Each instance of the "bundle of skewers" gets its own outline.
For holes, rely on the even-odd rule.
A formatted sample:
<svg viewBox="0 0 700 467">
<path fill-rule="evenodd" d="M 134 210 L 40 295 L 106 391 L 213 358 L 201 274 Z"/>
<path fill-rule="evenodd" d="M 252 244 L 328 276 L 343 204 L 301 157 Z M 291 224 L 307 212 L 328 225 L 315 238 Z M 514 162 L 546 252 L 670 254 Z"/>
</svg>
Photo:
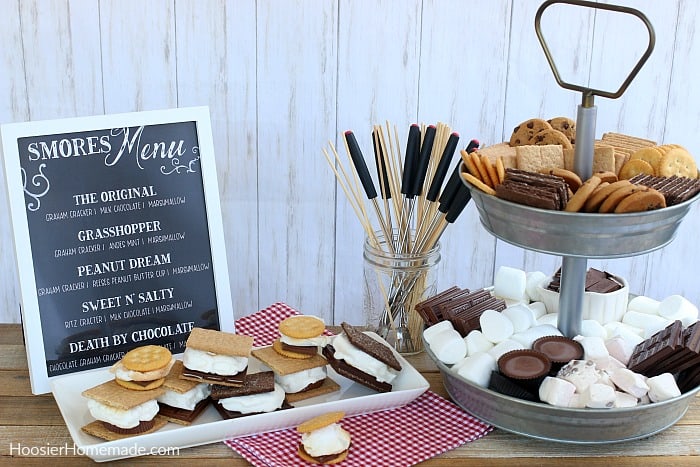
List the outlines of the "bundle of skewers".
<svg viewBox="0 0 700 467">
<path fill-rule="evenodd" d="M 468 188 L 460 180 L 461 158 L 457 162 L 449 177 L 447 175 L 458 145 L 459 135 L 444 124 L 430 125 L 411 124 L 405 146 L 400 143 L 397 129 L 387 122 L 384 126 L 374 125 L 371 134 L 375 173 L 374 180 L 354 132 L 346 131 L 342 136 L 348 161 L 343 162 L 332 142 L 322 151 L 348 201 L 366 233 L 368 243 L 375 249 L 398 258 L 421 258 L 435 248 L 448 225 L 453 224 L 471 198 Z M 377 333 L 385 339 L 394 332 L 395 349 L 406 354 L 418 349 L 422 321 L 413 308 L 424 297 L 424 275 L 419 272 L 407 274 L 393 273 L 388 291 L 383 288 L 384 306 Z M 478 148 L 479 142 L 473 139 L 462 152 L 470 153 Z"/>
</svg>

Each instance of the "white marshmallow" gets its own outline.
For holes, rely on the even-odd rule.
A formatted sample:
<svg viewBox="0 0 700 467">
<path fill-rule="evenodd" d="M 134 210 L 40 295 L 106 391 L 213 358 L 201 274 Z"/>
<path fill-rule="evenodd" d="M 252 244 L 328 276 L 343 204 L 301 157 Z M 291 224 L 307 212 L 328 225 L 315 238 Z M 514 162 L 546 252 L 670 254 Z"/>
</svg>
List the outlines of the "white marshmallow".
<svg viewBox="0 0 700 467">
<path fill-rule="evenodd" d="M 482 334 L 492 343 L 496 344 L 505 340 L 512 336 L 514 331 L 513 323 L 508 318 L 498 311 L 492 310 L 485 310 L 479 318 Z"/>
<path fill-rule="evenodd" d="M 607 376 L 604 377 L 609 379 L 608 374 L 604 372 L 609 372 L 619 368 L 626 368 L 626 364 L 622 363 L 617 359 L 609 355 L 607 359 L 602 359 L 596 362 L 596 366 Z"/>
<path fill-rule="evenodd" d="M 499 343 L 489 350 L 488 349 L 488 353 L 497 361 L 504 354 L 510 351 L 515 350 L 520 350 L 525 348 L 522 344 L 514 340 L 510 339 L 506 339 L 506 340 Z"/>
<path fill-rule="evenodd" d="M 568 406 L 570 408 L 585 408 L 586 406 L 586 399 L 582 394 L 578 393 L 574 393 Z"/>
<path fill-rule="evenodd" d="M 492 348 L 494 344 L 484 337 L 483 333 L 479 330 L 472 330 L 464 339 L 467 346 L 467 355 L 472 355 L 481 352 L 486 352 Z"/>
<path fill-rule="evenodd" d="M 578 392 L 582 393 L 592 384 L 598 382 L 601 378 L 601 371 L 597 369 L 595 363 L 589 360 L 573 360 L 560 369 L 557 375 L 557 377 L 565 380 L 573 384 Z"/>
<path fill-rule="evenodd" d="M 439 360 L 448 365 L 456 363 L 467 356 L 467 344 L 459 333 L 459 332 L 453 329 L 447 329 L 433 336 L 434 340 L 430 344 L 430 348 Z"/>
<path fill-rule="evenodd" d="M 501 266 L 497 271 L 494 278 L 494 285 L 493 292 L 495 296 L 516 301 L 524 301 L 526 294 L 526 273 L 522 270 L 515 268 L 505 266 Z"/>
<path fill-rule="evenodd" d="M 638 405 L 646 405 L 651 403 L 651 401 L 647 393 L 645 395 L 638 399 Z"/>
<path fill-rule="evenodd" d="M 627 364 L 636 346 L 637 345 L 619 336 L 615 336 L 605 341 L 605 345 L 611 357 L 616 359 L 624 365 Z"/>
<path fill-rule="evenodd" d="M 660 316 L 647 314 L 634 311 L 629 311 L 624 314 L 622 322 L 629 325 L 644 329 L 643 337 L 646 339 L 652 336 L 657 332 L 665 328 L 670 324 L 669 320 Z"/>
<path fill-rule="evenodd" d="M 647 379 L 647 383 L 649 387 L 648 395 L 651 401 L 656 402 L 664 401 L 682 395 L 672 374 L 668 373 L 664 373 Z"/>
<path fill-rule="evenodd" d="M 527 305 L 521 303 L 508 307 L 502 311 L 503 315 L 510 319 L 513 325 L 514 333 L 524 331 L 536 325 L 536 321 L 533 313 Z"/>
<path fill-rule="evenodd" d="M 487 387 L 489 383 L 492 371 L 496 370 L 497 366 L 496 360 L 492 356 L 487 353 L 482 352 L 471 355 L 464 360 L 464 362 L 460 362 L 460 366 L 457 372 L 460 376 L 469 381 L 482 387 Z"/>
<path fill-rule="evenodd" d="M 534 341 L 541 337 L 555 335 L 560 336 L 562 335 L 556 326 L 547 324 L 543 325 L 537 325 L 525 331 L 514 334 L 511 339 L 519 342 L 526 348 L 531 348 Z"/>
<path fill-rule="evenodd" d="M 563 407 L 570 407 L 576 391 L 576 386 L 570 382 L 560 378 L 552 377 L 549 376 L 544 379 L 539 388 L 539 397 L 542 401 L 554 406 Z"/>
<path fill-rule="evenodd" d="M 615 400 L 614 407 L 616 408 L 631 407 L 635 407 L 638 403 L 638 399 L 631 395 L 624 392 L 615 391 Z"/>
<path fill-rule="evenodd" d="M 543 272 L 539 271 L 526 272 L 526 294 L 530 302 L 531 301 L 536 301 L 540 300 L 539 288 L 543 286 L 548 277 Z"/>
<path fill-rule="evenodd" d="M 607 332 L 608 338 L 620 337 L 627 341 L 629 341 L 630 345 L 636 345 L 645 340 L 643 336 L 644 330 L 640 328 L 633 327 L 623 323 L 620 322 L 616 323 L 609 323 L 604 326 Z"/>
<path fill-rule="evenodd" d="M 545 302 L 538 301 L 534 301 L 536 302 L 532 302 L 528 305 L 534 316 L 536 320 L 547 313 L 546 307 L 544 303 Z"/>
<path fill-rule="evenodd" d="M 617 387 L 623 391 L 634 396 L 639 399 L 646 395 L 649 390 L 649 386 L 646 384 L 644 376 L 625 368 L 621 368 L 612 371 L 610 374 L 610 378 Z"/>
<path fill-rule="evenodd" d="M 655 315 L 659 315 L 659 306 L 660 302 L 649 297 L 643 296 L 636 296 L 629 301 L 627 308 L 628 311 L 636 311 L 642 313 Z"/>
<path fill-rule="evenodd" d="M 612 387 L 605 384 L 597 383 L 593 383 L 584 391 L 582 395 L 586 402 L 585 403 L 586 407 L 593 408 L 610 408 L 614 407 L 615 399 L 615 391 Z"/>
<path fill-rule="evenodd" d="M 603 339 L 607 337 L 607 332 L 603 326 L 598 321 L 594 320 L 582 320 L 581 327 L 581 335 L 589 337 L 599 337 Z"/>
<path fill-rule="evenodd" d="M 662 300 L 658 308 L 659 315 L 671 321 L 680 320 L 685 328 L 698 320 L 698 308 L 691 302 L 682 296 L 680 295 L 672 295 Z"/>
<path fill-rule="evenodd" d="M 601 337 L 591 337 L 577 336 L 573 338 L 582 345 L 584 352 L 584 359 L 592 361 L 597 364 L 599 362 L 606 363 L 609 356 L 609 352 L 605 346 L 604 341 Z"/>
<path fill-rule="evenodd" d="M 536 321 L 537 325 L 550 325 L 556 327 L 558 323 L 558 313 L 549 313 L 539 317 Z"/>
<path fill-rule="evenodd" d="M 423 333 L 424 340 L 429 344 L 432 344 L 435 336 L 446 330 L 454 330 L 453 324 L 448 320 L 444 320 L 433 325 L 424 330 Z"/>
</svg>

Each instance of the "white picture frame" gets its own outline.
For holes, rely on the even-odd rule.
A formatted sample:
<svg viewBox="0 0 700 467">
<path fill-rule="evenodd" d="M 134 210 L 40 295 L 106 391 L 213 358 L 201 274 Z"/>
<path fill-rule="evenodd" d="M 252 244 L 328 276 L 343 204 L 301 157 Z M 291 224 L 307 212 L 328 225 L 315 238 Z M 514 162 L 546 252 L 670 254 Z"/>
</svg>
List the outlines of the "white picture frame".
<svg viewBox="0 0 700 467">
<path fill-rule="evenodd" d="M 90 339 L 67 343 L 65 356 L 74 351 L 76 359 L 98 354 L 90 350 L 102 343 L 102 361 L 88 368 L 75 362 L 76 372 L 103 368 L 113 363 L 104 353 L 111 344 L 115 348 L 111 358 L 127 349 L 148 342 L 158 334 L 177 332 L 177 346 L 173 343 L 173 354 L 181 353 L 186 329 L 206 314 L 208 324 L 223 331 L 235 332 L 234 319 L 209 110 L 206 106 L 7 124 L 1 127 L 4 168 L 20 289 L 21 313 L 33 394 L 49 393 L 52 377 L 74 372 L 67 362 L 58 374 L 50 374 L 47 356 L 60 346 L 54 341 L 56 304 L 61 296 L 83 299 L 80 313 L 87 322 L 103 319 L 111 320 L 95 328 L 88 327 Z M 117 311 L 128 302 L 134 314 L 145 314 L 158 309 L 162 317 L 188 306 L 201 314 L 191 321 L 129 331 L 123 343 L 115 336 L 98 335 L 106 328 L 119 328 L 119 322 L 127 323 L 127 312 Z M 67 277 L 62 285 L 47 285 L 41 282 L 50 266 L 36 268 L 33 253 L 45 263 L 59 265 L 68 260 L 86 263 L 64 270 L 77 277 Z M 53 250 L 54 258 L 36 253 L 48 246 L 35 244 L 40 235 L 49 244 L 62 230 L 86 243 L 82 248 L 68 245 Z M 209 234 L 209 264 L 183 266 L 176 259 L 208 249 L 186 235 L 193 232 L 201 240 L 204 229 Z M 158 281 L 149 271 L 164 275 L 158 285 L 186 277 L 188 283 L 206 285 L 187 301 L 187 294 L 195 293 L 194 285 L 185 290 L 183 283 L 151 290 L 143 290 L 150 281 Z M 70 198 L 76 209 L 54 209 L 41 219 L 29 213 L 29 204 L 65 203 Z M 178 134 L 179 128 L 191 128 L 194 123 L 191 148 L 181 140 L 143 142 L 162 134 Z M 206 228 L 193 222 L 178 232 L 162 227 L 179 222 L 186 214 L 205 219 Z M 128 180 L 156 172 L 148 178 L 157 182 L 117 188 L 110 185 L 115 179 Z M 159 192 L 171 192 L 187 185 L 192 191 L 178 198 L 158 198 Z M 215 317 L 196 309 L 201 295 L 203 304 L 214 301 Z M 30 161 L 45 164 L 43 169 L 29 174 L 23 163 Z M 201 180 L 204 211 L 197 204 L 197 180 Z M 104 255 L 125 255 L 120 259 L 102 259 L 98 247 Z M 167 211 L 171 223 L 154 219 Z M 112 287 L 118 288 L 119 294 L 108 297 L 103 296 Z M 129 201 L 137 214 L 124 214 Z M 109 270 L 99 267 L 111 263 L 122 266 Z M 143 254 L 161 247 L 165 244 L 161 253 L 150 255 Z M 73 214 L 81 218 L 73 228 L 70 219 Z M 55 293 L 50 306 L 45 305 L 49 292 Z M 72 318 L 77 312 L 72 307 L 64 313 Z M 52 166 L 60 177 L 46 174 Z M 98 182 L 105 185 L 105 190 L 94 189 Z M 148 306 L 158 301 L 163 302 L 156 309 Z M 133 244 L 119 249 L 128 238 Z M 112 284 L 101 287 L 97 279 Z M 67 329 L 74 319 L 63 321 Z M 190 311 L 179 311 L 176 316 L 184 316 Z M 132 284 L 114 285 L 128 279 Z M 91 166 L 89 174 L 79 170 Z M 46 221 L 47 234 L 40 226 Z M 49 188 L 39 186 L 43 182 L 50 184 Z M 93 188 L 82 189 L 83 182 Z M 60 265 L 51 272 L 58 275 Z M 128 222 L 138 215 L 140 221 Z M 159 213 L 148 220 L 149 213 Z M 182 302 L 171 301 L 177 296 Z M 174 207 L 177 200 L 183 205 Z"/>
</svg>

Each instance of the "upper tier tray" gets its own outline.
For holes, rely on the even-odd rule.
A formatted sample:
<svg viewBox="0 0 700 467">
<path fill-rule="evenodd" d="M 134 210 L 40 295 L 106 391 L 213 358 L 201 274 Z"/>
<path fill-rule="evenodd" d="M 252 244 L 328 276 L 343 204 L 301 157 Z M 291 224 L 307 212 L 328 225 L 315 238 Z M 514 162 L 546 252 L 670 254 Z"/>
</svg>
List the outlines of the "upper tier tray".
<svg viewBox="0 0 700 467">
<path fill-rule="evenodd" d="M 508 201 L 489 195 L 462 179 L 463 183 L 469 188 L 484 228 L 497 238 L 520 247 L 553 255 L 599 259 L 627 257 L 647 253 L 663 247 L 672 241 L 681 222 L 695 201 L 700 200 L 700 194 L 682 203 L 662 209 L 625 214 L 572 213 L 530 207 Z"/>
</svg>

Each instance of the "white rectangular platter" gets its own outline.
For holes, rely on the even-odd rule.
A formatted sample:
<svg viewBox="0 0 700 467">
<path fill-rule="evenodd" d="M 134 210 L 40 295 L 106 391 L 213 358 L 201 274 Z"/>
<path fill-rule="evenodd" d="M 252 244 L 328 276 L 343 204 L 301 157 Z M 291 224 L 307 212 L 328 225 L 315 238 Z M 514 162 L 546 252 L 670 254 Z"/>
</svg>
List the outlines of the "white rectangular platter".
<svg viewBox="0 0 700 467">
<path fill-rule="evenodd" d="M 155 432 L 114 441 L 103 441 L 83 432 L 80 428 L 94 420 L 87 408 L 87 400 L 80 395 L 84 390 L 114 378 L 113 374 L 104 369 L 54 378 L 51 382 L 52 392 L 78 451 L 99 462 L 152 454 L 168 448 L 184 448 L 222 441 L 227 438 L 283 429 L 295 426 L 306 420 L 329 411 L 343 411 L 349 416 L 402 406 L 414 400 L 430 388 L 427 380 L 400 355 L 394 352 L 403 369 L 393 383 L 393 391 L 386 393 L 379 393 L 349 380 L 337 374 L 328 366 L 328 375 L 342 387 L 339 391 L 296 403 L 293 408 L 270 413 L 254 415 L 224 421 L 211 404 L 190 426 L 183 426 L 172 423 Z M 253 373 L 265 369 L 259 361 L 251 357 L 249 371 Z M 369 334 L 375 338 L 381 340 L 376 334 Z"/>
</svg>

